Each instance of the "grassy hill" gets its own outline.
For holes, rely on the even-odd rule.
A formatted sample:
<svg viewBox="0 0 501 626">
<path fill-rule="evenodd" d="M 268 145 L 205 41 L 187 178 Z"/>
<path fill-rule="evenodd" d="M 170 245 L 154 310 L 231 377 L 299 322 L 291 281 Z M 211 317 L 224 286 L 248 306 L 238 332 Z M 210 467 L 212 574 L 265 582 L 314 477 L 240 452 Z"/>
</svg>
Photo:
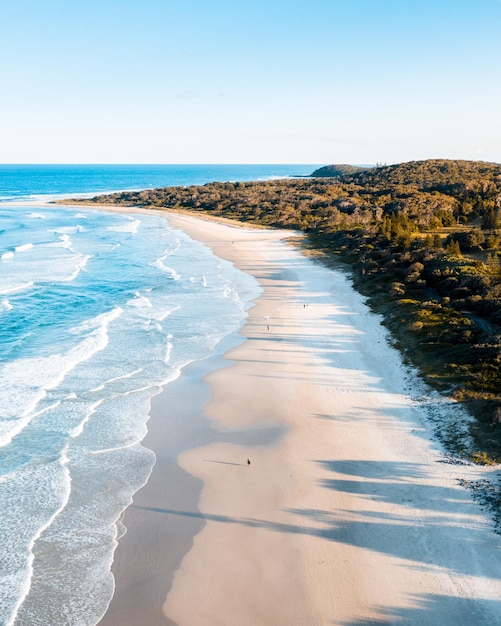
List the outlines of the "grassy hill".
<svg viewBox="0 0 501 626">
<path fill-rule="evenodd" d="M 347 175 L 354 174 L 360 172 L 363 168 L 356 166 L 345 164 L 335 164 L 331 165 L 325 166 L 314 171 L 310 176 L 313 177 L 339 177 Z"/>
</svg>

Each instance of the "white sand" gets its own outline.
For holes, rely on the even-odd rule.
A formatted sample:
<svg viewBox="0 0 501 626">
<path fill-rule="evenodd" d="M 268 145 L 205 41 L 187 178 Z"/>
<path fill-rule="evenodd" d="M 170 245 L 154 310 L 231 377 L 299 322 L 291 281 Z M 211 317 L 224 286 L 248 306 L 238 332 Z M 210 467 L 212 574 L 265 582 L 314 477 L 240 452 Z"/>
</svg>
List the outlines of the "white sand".
<svg viewBox="0 0 501 626">
<path fill-rule="evenodd" d="M 207 376 L 214 395 L 204 410 L 219 430 L 267 428 L 285 428 L 280 437 L 266 446 L 215 444 L 188 451 L 180 459 L 181 466 L 204 483 L 199 509 L 207 522 L 183 561 L 164 606 L 165 614 L 182 626 L 231 625 L 235 626 L 392 623 L 433 624 L 501 624 L 501 585 L 500 542 L 489 521 L 458 482 L 458 477 L 475 477 L 486 470 L 443 463 L 443 455 L 427 434 L 423 407 L 410 397 L 415 381 L 405 372 L 398 354 L 387 344 L 385 331 L 343 274 L 318 266 L 276 238 L 278 233 L 237 229 L 189 217 L 171 216 L 170 221 L 259 279 L 264 290 L 243 331 L 248 340 L 226 355 L 230 365 Z"/>
<path fill-rule="evenodd" d="M 216 253 L 256 277 L 264 288 L 241 333 L 248 339 L 225 354 L 226 365 L 207 374 L 211 396 L 202 409 L 214 428 L 209 439 L 194 432 L 191 446 L 177 460 L 195 483 L 168 480 L 174 460 L 158 463 L 145 489 L 137 493 L 129 518 L 133 522 L 118 551 L 116 596 L 104 624 L 177 624 L 181 626 L 287 626 L 391 624 L 446 625 L 501 624 L 501 538 L 494 534 L 491 521 L 458 483 L 459 478 L 476 479 L 494 470 L 446 463 L 439 446 L 432 441 L 425 415 L 431 409 L 440 418 L 441 405 L 430 395 L 419 400 L 418 382 L 403 367 L 377 317 L 368 310 L 343 273 L 316 265 L 281 240 L 283 232 L 240 228 L 189 216 L 166 214 L 171 224 L 209 245 Z M 154 587 L 158 596 L 164 588 L 164 618 L 148 616 L 148 591 Z M 179 413 L 198 410 L 194 395 L 178 394 Z M 155 436 L 148 443 L 162 460 L 163 440 Z M 177 562 L 164 556 L 177 549 L 177 536 L 184 547 Z M 150 427 L 156 427 L 154 410 Z"/>
</svg>

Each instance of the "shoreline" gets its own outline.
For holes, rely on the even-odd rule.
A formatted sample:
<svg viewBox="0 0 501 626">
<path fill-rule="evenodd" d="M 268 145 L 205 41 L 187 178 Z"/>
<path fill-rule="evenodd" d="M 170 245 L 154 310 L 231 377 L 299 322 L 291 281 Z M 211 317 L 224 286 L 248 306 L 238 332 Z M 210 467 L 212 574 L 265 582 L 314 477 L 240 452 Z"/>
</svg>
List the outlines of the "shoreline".
<svg viewBox="0 0 501 626">
<path fill-rule="evenodd" d="M 120 540 L 113 569 L 117 575 L 115 595 L 100 625 L 149 623 L 153 626 L 227 624 L 339 624 L 386 623 L 403 619 L 422 624 L 462 624 L 474 614 L 479 624 L 501 618 L 501 585 L 498 561 L 500 542 L 485 514 L 458 481 L 487 476 L 485 468 L 447 464 L 423 417 L 423 408 L 411 397 L 414 381 L 402 373 L 400 357 L 386 343 L 387 334 L 342 274 L 314 265 L 290 246 L 276 241 L 280 234 L 218 223 L 187 215 L 163 213 L 169 223 L 210 246 L 216 254 L 257 278 L 264 290 L 240 331 L 245 340 L 218 357 L 217 367 L 212 357 L 180 375 L 178 393 L 171 382 L 153 402 L 148 425 L 158 459 L 146 487 L 136 493 L 122 520 L 129 530 Z M 167 393 L 181 415 L 186 410 L 204 422 L 205 437 L 196 426 L 186 434 L 186 448 L 171 441 L 160 418 Z M 161 212 L 131 208 L 127 213 Z M 157 427 L 167 436 L 163 440 L 154 432 Z"/>
<path fill-rule="evenodd" d="M 184 368 L 179 378 L 166 385 L 159 394 L 153 397 L 147 426 L 148 431 L 141 444 L 156 453 L 156 461 L 148 481 L 133 497 L 133 502 L 124 512 L 121 519 L 127 531 L 119 540 L 112 567 L 116 583 L 114 595 L 99 625 L 134 624 L 144 623 L 153 626 L 164 626 L 174 624 L 161 613 L 166 593 L 183 558 L 191 547 L 194 537 L 205 524 L 198 515 L 198 503 L 203 484 L 178 466 L 177 457 L 181 451 L 195 445 L 201 445 L 210 440 L 208 421 L 203 417 L 202 406 L 209 399 L 210 391 L 203 378 L 212 367 L 217 367 L 221 355 L 217 353 L 203 360 L 191 363 Z M 193 513 L 190 519 L 178 518 L 170 513 L 176 506 Z M 181 401 L 190 396 L 190 405 Z"/>
<path fill-rule="evenodd" d="M 208 379 L 212 372 L 228 367 L 227 355 L 231 350 L 245 341 L 241 329 L 226 336 L 218 345 L 215 353 L 204 359 L 190 364 L 183 369 L 179 378 L 165 386 L 152 400 L 147 434 L 141 444 L 154 451 L 157 458 L 148 482 L 134 495 L 132 504 L 124 511 L 121 520 L 127 530 L 119 540 L 111 570 L 117 581 L 114 595 L 106 612 L 99 622 L 99 626 L 112 626 L 118 623 L 125 626 L 146 623 L 150 626 L 171 626 L 175 623 L 162 612 L 162 606 L 182 560 L 192 546 L 193 539 L 206 524 L 197 506 L 204 483 L 181 468 L 177 463 L 178 455 L 191 449 L 218 441 L 224 445 L 234 445 L 233 440 L 239 445 L 270 445 L 280 434 L 280 428 L 273 427 L 222 433 L 216 432 L 202 407 L 210 400 L 211 388 Z M 154 210 L 119 207 L 118 212 L 130 214 L 144 213 L 170 220 L 167 216 Z M 272 240 L 281 239 L 284 233 L 260 227 L 248 229 L 252 239 L 255 231 L 266 234 Z M 235 235 L 242 233 L 242 228 L 229 220 L 215 220 L 234 230 Z M 240 463 L 230 462 L 226 464 L 247 468 L 246 458 Z M 116 207 L 86 207 L 95 210 L 116 210 Z M 253 299 L 246 315 L 251 316 L 255 303 Z M 183 510 L 183 515 L 176 515 L 175 508 Z M 198 240 L 203 240 L 203 235 L 199 234 Z M 212 464 L 220 461 L 208 460 Z M 184 400 L 190 398 L 189 404 Z"/>
</svg>

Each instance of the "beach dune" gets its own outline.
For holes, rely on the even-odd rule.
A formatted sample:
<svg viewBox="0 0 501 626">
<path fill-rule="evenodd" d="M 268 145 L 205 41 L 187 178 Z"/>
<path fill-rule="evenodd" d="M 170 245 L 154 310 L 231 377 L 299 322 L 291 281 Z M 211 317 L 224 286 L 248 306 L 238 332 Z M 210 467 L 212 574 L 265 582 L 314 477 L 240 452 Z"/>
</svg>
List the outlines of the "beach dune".
<svg viewBox="0 0 501 626">
<path fill-rule="evenodd" d="M 181 377 L 154 399 L 145 445 L 153 449 L 158 459 L 147 484 L 135 496 L 123 519 L 128 532 L 120 539 L 113 568 L 116 581 L 115 595 L 101 625 L 257 626 L 399 624 L 501 624 L 501 592 L 500 541 L 490 521 L 458 481 L 481 478 L 489 470 L 450 463 L 430 435 L 425 410 L 439 399 L 424 393 L 413 373 L 406 371 L 397 352 L 387 343 L 387 334 L 378 317 L 371 313 L 344 273 L 317 265 L 286 242 L 288 233 L 229 225 L 190 216 L 167 213 L 170 225 L 209 245 L 217 255 L 257 278 L 263 290 L 250 311 L 240 337 L 226 340 L 223 353 L 187 368 Z"/>
</svg>

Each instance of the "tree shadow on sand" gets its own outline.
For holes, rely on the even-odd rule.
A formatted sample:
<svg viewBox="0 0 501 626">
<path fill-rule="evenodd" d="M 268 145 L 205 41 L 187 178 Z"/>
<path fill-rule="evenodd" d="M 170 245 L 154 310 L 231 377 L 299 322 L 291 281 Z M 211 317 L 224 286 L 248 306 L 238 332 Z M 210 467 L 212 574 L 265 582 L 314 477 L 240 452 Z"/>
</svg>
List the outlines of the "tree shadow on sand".
<svg viewBox="0 0 501 626">
<path fill-rule="evenodd" d="M 238 524 L 251 528 L 268 530 L 274 532 L 310 535 L 331 541 L 349 544 L 362 549 L 375 550 L 409 560 L 408 567 L 426 571 L 448 570 L 461 576 L 478 576 L 480 588 L 485 575 L 481 573 L 474 559 L 471 563 L 471 569 L 464 554 L 465 542 L 473 548 L 482 541 L 471 527 L 466 534 L 460 527 L 458 534 L 456 525 L 447 527 L 445 532 L 450 549 L 438 554 L 426 548 L 420 535 L 425 529 L 411 519 L 407 520 L 387 515 L 378 520 L 378 513 L 369 514 L 369 521 L 355 520 L 343 521 L 330 510 L 292 510 L 291 514 L 308 518 L 308 524 L 287 524 L 249 518 L 234 518 L 222 515 L 185 511 L 150 508 L 154 512 L 227 524 Z M 340 626 L 374 626 L 386 624 L 410 624 L 422 626 L 483 626 L 490 626 L 497 623 L 501 614 L 501 600 L 481 597 L 480 591 L 477 598 L 465 598 L 449 595 L 412 594 L 404 598 L 405 607 L 378 607 L 376 617 L 343 622 L 333 619 L 329 622 Z M 437 523 L 443 525 L 445 520 L 438 518 L 431 522 L 432 526 Z M 454 560 L 454 554 L 459 555 L 458 559 Z"/>
<path fill-rule="evenodd" d="M 329 623 L 339 626 L 377 626 L 390 625 L 441 626 L 492 626 L 498 623 L 501 601 L 489 599 L 473 599 L 461 598 L 443 595 L 426 595 L 412 594 L 406 599 L 409 606 L 401 607 L 386 607 L 379 610 L 379 617 L 363 618 L 341 622 L 333 620 Z"/>
<path fill-rule="evenodd" d="M 410 462 L 369 462 L 347 459 L 336 461 L 320 461 L 322 467 L 336 476 L 322 480 L 321 485 L 333 493 L 328 509 L 292 509 L 284 511 L 291 522 L 280 523 L 263 519 L 242 518 L 184 510 L 149 508 L 153 512 L 226 524 L 236 524 L 272 532 L 304 535 L 398 558 L 400 567 L 434 576 L 450 576 L 453 584 L 466 578 L 478 580 L 478 598 L 467 597 L 460 582 L 457 595 L 416 594 L 403 599 L 404 607 L 381 607 L 374 618 L 342 623 L 342 626 L 356 626 L 386 624 L 452 625 L 489 624 L 500 623 L 501 600 L 492 600 L 492 589 L 497 587 L 501 578 L 501 568 L 498 561 L 499 541 L 460 484 L 441 486 L 434 483 L 426 466 Z M 353 502 L 350 508 L 339 508 L 339 502 Z M 470 582 L 467 588 L 476 589 L 475 582 Z M 346 499 L 346 493 L 355 497 Z M 340 621 L 331 621 L 340 626 Z"/>
<path fill-rule="evenodd" d="M 252 518 L 239 518 L 215 514 L 149 507 L 151 511 L 177 516 L 192 517 L 227 524 L 237 524 L 252 528 L 265 529 L 274 532 L 308 535 L 386 554 L 408 561 L 414 567 L 431 571 L 438 568 L 463 575 L 478 576 L 478 562 L 474 559 L 465 558 L 465 552 L 474 553 L 477 548 L 489 547 L 490 535 L 482 524 L 477 527 L 475 517 L 468 513 L 458 514 L 458 504 L 462 507 L 469 501 L 462 489 L 418 486 L 421 492 L 417 498 L 397 482 L 382 481 L 364 482 L 332 480 L 323 482 L 327 488 L 346 492 L 359 493 L 362 497 L 402 506 L 393 513 L 375 510 L 317 509 L 291 509 L 287 511 L 296 522 L 280 523 Z M 438 531 L 442 539 L 440 551 L 435 550 L 437 542 L 431 540 Z M 501 568 L 490 574 L 501 581 Z M 404 466 L 410 479 L 410 473 L 420 469 Z M 411 511 L 414 506 L 420 509 L 419 516 Z M 298 523 L 302 517 L 306 523 Z M 421 511 L 426 514 L 422 518 Z"/>
</svg>

